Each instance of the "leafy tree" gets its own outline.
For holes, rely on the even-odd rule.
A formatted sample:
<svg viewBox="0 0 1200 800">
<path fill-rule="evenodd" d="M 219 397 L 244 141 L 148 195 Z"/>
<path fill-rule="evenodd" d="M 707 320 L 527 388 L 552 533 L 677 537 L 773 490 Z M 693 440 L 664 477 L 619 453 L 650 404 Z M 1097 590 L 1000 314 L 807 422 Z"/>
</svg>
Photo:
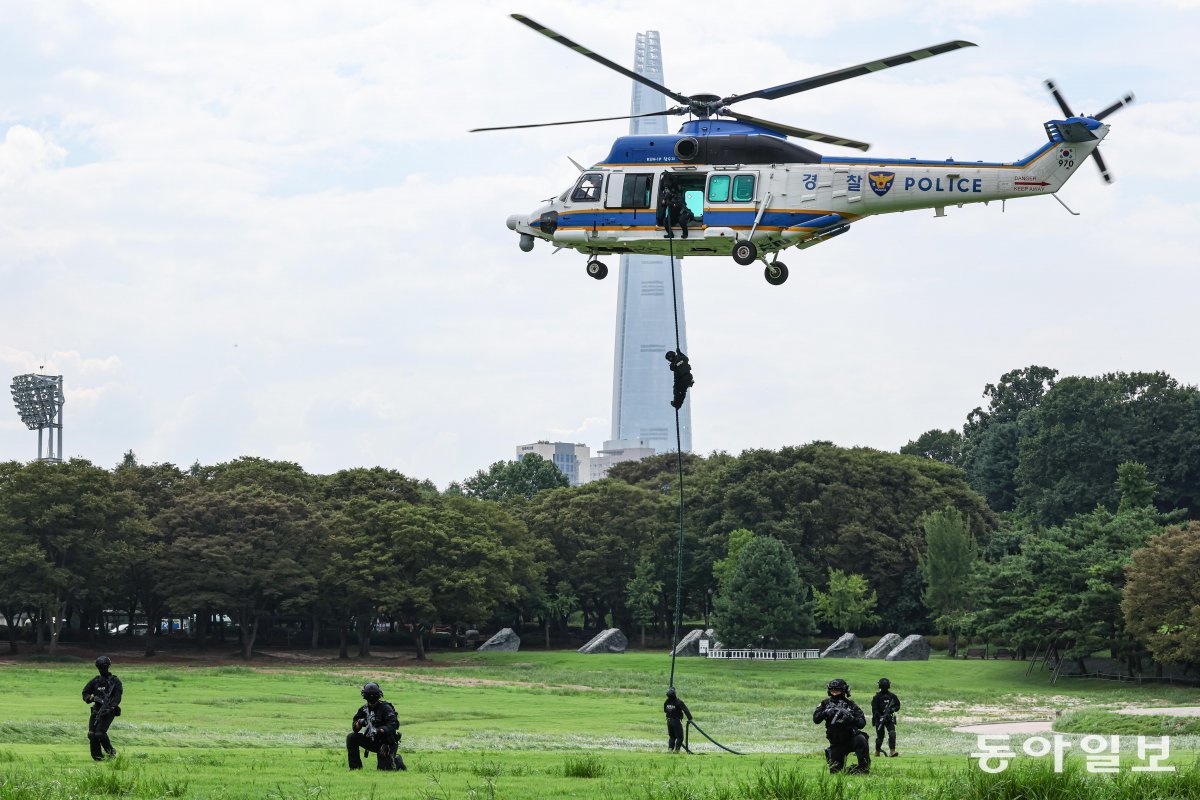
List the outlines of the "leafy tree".
<svg viewBox="0 0 1200 800">
<path fill-rule="evenodd" d="M 718 638 L 731 647 L 759 646 L 768 647 L 788 647 L 805 645 L 816 632 L 808 586 L 802 580 L 793 555 L 783 543 L 771 537 L 759 536 L 748 542 L 743 549 L 726 588 L 715 599 L 714 627 Z"/>
<path fill-rule="evenodd" d="M 318 480 L 294 462 L 272 460 L 258 457 L 247 456 L 201 469 L 198 476 L 206 488 L 216 491 L 227 491 L 238 488 L 256 489 L 282 495 L 310 500 L 314 498 Z"/>
<path fill-rule="evenodd" d="M 931 429 L 916 439 L 901 447 L 899 453 L 907 455 L 914 455 L 931 459 L 956 466 L 962 466 L 964 451 L 964 439 L 961 433 L 955 430 L 947 430 Z"/>
<path fill-rule="evenodd" d="M 1156 496 L 1159 510 L 1191 509 L 1193 515 L 1200 514 L 1200 388 L 1181 385 L 1165 373 L 1115 373 L 1096 378 L 1071 377 L 1058 382 L 1030 416 L 1034 423 L 1020 441 L 1020 464 L 1016 474 L 1020 496 L 1019 509 L 1047 526 L 1060 523 L 1073 515 L 1087 513 L 1100 504 L 1115 510 L 1120 500 L 1116 469 L 1122 462 L 1135 461 L 1147 466 L 1147 478 L 1157 485 Z"/>
<path fill-rule="evenodd" d="M 1114 657 L 1125 657 L 1135 669 L 1136 644 L 1125 627 L 1120 605 L 1125 582 L 1125 568 L 1132 552 L 1162 530 L 1163 518 L 1151 508 L 1136 508 L 1117 514 L 1100 507 L 1091 513 L 1074 516 L 1060 526 L 1027 528 L 1020 536 L 1019 551 L 977 568 L 976 595 L 988 598 L 976 608 L 969 630 L 986 639 L 1029 649 L 1053 635 L 1065 649 L 1067 655 L 1081 659 L 1100 649 L 1108 649 Z"/>
<path fill-rule="evenodd" d="M 381 467 L 344 469 L 327 476 L 317 476 L 316 481 L 319 493 L 327 501 L 335 503 L 357 498 L 364 498 L 374 501 L 397 501 L 415 504 L 421 502 L 424 497 L 437 495 L 436 490 L 430 495 L 427 486 L 394 470 Z"/>
<path fill-rule="evenodd" d="M 947 630 L 950 634 L 948 650 L 951 657 L 956 655 L 958 633 L 964 619 L 963 615 L 969 610 L 973 593 L 971 575 L 977 552 L 976 543 L 963 517 L 957 510 L 951 509 L 930 514 L 925 521 L 926 552 L 919 560 L 921 573 L 926 585 L 921 598 L 936 616 L 939 628 Z"/>
<path fill-rule="evenodd" d="M 1028 414 L 1038 407 L 1046 393 L 1054 387 L 1058 371 L 1047 367 L 1032 365 L 1003 374 L 998 384 L 986 384 L 983 394 L 989 401 L 987 410 L 978 407 L 971 412 L 964 427 L 964 452 L 961 464 L 966 469 L 970 485 L 987 499 L 989 506 L 996 511 L 1008 511 L 1014 508 L 1018 495 L 1015 474 L 1019 464 L 1019 443 L 1032 424 Z"/>
<path fill-rule="evenodd" d="M 662 600 L 663 581 L 655 580 L 653 565 L 649 559 L 644 558 L 638 562 L 634 576 L 627 585 L 626 594 L 626 601 L 634 621 L 640 625 L 641 647 L 645 649 L 645 633 L 646 625 L 654 623 Z"/>
<path fill-rule="evenodd" d="M 579 606 L 579 599 L 572 593 L 570 584 L 566 581 L 559 581 L 555 588 L 555 593 L 551 595 L 544 595 L 540 604 L 540 609 L 544 617 L 546 648 L 550 649 L 550 628 L 552 622 L 561 630 L 564 623 Z"/>
<path fill-rule="evenodd" d="M 1153 503 L 1156 487 L 1148 478 L 1148 470 L 1145 465 L 1137 462 L 1129 461 L 1117 465 L 1117 486 L 1120 497 L 1118 512 L 1123 512 L 1134 508 L 1151 507 Z"/>
<path fill-rule="evenodd" d="M 1152 656 L 1159 662 L 1192 665 L 1200 662 L 1200 522 L 1192 520 L 1185 526 L 1170 526 L 1162 533 L 1149 539 L 1145 546 L 1133 552 L 1126 573 L 1127 582 L 1121 607 L 1129 633 L 1145 643 Z"/>
<path fill-rule="evenodd" d="M 338 546 L 331 559 L 344 583 L 346 596 L 357 625 L 360 655 L 368 655 L 371 624 L 378 613 L 398 619 L 412 630 L 419 660 L 426 654 L 422 632 L 439 623 L 484 620 L 497 609 L 514 605 L 523 592 L 541 584 L 547 547 L 529 534 L 525 525 L 497 505 L 463 497 L 449 497 L 418 505 L 396 502 L 374 503 L 360 499 L 351 502 L 344 511 Z"/>
<path fill-rule="evenodd" d="M 642 557 L 648 557 L 661 568 L 675 563 L 673 526 L 676 522 L 675 506 L 670 497 L 617 481 L 605 480 L 570 488 L 538 493 L 520 513 L 535 538 L 549 542 L 553 549 L 547 567 L 549 583 L 566 581 L 579 601 L 579 607 L 584 616 L 584 627 L 603 625 L 606 615 L 612 614 L 618 626 L 632 622 L 626 602 L 626 589 Z M 657 576 L 666 583 L 666 574 Z M 688 547 L 684 553 L 691 557 Z"/>
<path fill-rule="evenodd" d="M 528 500 L 542 490 L 569 487 L 570 481 L 554 464 L 535 453 L 529 453 L 519 461 L 495 462 L 486 472 L 481 470 L 474 476 L 463 481 L 462 490 L 466 495 L 480 499 L 498 501 L 516 499 Z"/>
<path fill-rule="evenodd" d="M 72 459 L 64 463 L 34 462 L 6 473 L 0 497 L 0 515 L 19 543 L 36 545 L 46 563 L 34 600 L 42 618 L 51 628 L 50 650 L 54 653 L 70 607 L 99 606 L 108 596 L 106 577 L 115 566 L 116 553 L 112 547 L 125 521 L 137 513 L 137 507 L 126 494 L 114 491 L 110 474 L 82 459 Z M 40 624 L 37 630 L 39 644 L 42 630 Z"/>
<path fill-rule="evenodd" d="M 743 528 L 739 528 L 730 532 L 728 536 L 727 553 L 725 557 L 714 562 L 712 569 L 713 577 L 717 584 L 718 592 L 724 586 L 728 585 L 729 579 L 746 544 L 754 538 L 754 532 Z"/>
<path fill-rule="evenodd" d="M 268 615 L 305 607 L 316 588 L 317 580 L 300 557 L 321 538 L 320 520 L 302 500 L 245 488 L 226 491 L 199 491 L 181 497 L 155 519 L 158 526 L 175 537 L 159 568 L 160 590 L 176 608 L 208 609 L 229 614 L 239 627 L 242 658 L 250 660 L 261 620 Z"/>
<path fill-rule="evenodd" d="M 996 519 L 981 498 L 967 486 L 962 470 L 943 463 L 864 448 L 843 449 L 824 442 L 774 451 L 749 449 L 738 456 L 716 454 L 699 463 L 689 483 L 688 526 L 697 538 L 688 551 L 707 568 L 726 555 L 729 531 L 742 528 L 783 541 L 795 555 L 805 584 L 826 590 L 827 566 L 853 563 L 853 571 L 864 575 L 881 599 L 880 626 L 890 630 L 917 630 L 928 624 L 919 582 L 909 577 L 917 571 L 917 555 L 925 548 L 920 526 L 923 515 L 950 507 L 960 510 L 977 541 L 986 542 Z M 711 577 L 694 568 L 686 575 L 685 588 L 701 592 L 713 583 Z"/>
<path fill-rule="evenodd" d="M 831 624 L 835 631 L 851 631 L 859 629 L 863 625 L 878 622 L 879 616 L 873 612 L 877 604 L 877 593 L 870 589 L 864 577 L 857 574 L 848 575 L 840 570 L 829 568 L 829 592 L 814 590 L 815 606 L 815 615 L 817 619 Z"/>
<path fill-rule="evenodd" d="M 697 465 L 703 462 L 703 458 L 694 454 L 669 452 L 650 456 L 641 459 L 617 463 L 610 468 L 608 478 L 654 490 L 674 493 L 678 477 L 679 462 L 681 458 L 685 476 L 692 474 Z"/>
</svg>

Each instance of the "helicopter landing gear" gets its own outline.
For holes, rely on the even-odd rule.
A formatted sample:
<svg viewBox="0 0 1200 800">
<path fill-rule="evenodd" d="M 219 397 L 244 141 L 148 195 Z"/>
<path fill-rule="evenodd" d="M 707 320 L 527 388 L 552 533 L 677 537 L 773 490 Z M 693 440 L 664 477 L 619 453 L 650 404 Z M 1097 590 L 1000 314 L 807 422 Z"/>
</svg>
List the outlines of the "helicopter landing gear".
<svg viewBox="0 0 1200 800">
<path fill-rule="evenodd" d="M 747 266 L 753 263 L 758 257 L 757 247 L 753 242 L 747 241 L 740 241 L 734 244 L 732 252 L 732 256 L 736 263 L 743 266 Z"/>
<path fill-rule="evenodd" d="M 781 262 L 775 261 L 765 267 L 764 275 L 768 283 L 773 286 L 777 286 L 782 284 L 788 279 L 788 269 L 786 265 Z"/>
<path fill-rule="evenodd" d="M 586 266 L 587 274 L 597 280 L 602 280 L 607 276 L 608 272 L 607 266 L 598 260 L 593 259 L 588 261 Z"/>
</svg>

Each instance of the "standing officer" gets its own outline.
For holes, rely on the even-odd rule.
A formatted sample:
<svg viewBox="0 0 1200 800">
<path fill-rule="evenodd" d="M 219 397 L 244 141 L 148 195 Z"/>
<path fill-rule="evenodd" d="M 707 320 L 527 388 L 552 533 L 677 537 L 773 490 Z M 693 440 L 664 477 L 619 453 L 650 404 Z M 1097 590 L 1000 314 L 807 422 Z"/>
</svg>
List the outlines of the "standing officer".
<svg viewBox="0 0 1200 800">
<path fill-rule="evenodd" d="M 688 388 L 694 385 L 694 379 L 692 375 L 689 358 L 681 351 L 667 351 L 665 357 L 673 374 L 673 398 L 670 404 L 677 410 L 681 408 L 685 399 Z"/>
<path fill-rule="evenodd" d="M 94 662 L 99 674 L 88 682 L 82 690 L 83 702 L 92 704 L 88 727 L 88 735 L 91 757 L 97 761 L 116 756 L 117 752 L 111 742 L 107 732 L 114 718 L 121 714 L 120 704 L 123 693 L 122 683 L 118 677 L 110 672 L 111 660 L 108 656 L 101 655 Z"/>
<path fill-rule="evenodd" d="M 690 723 L 692 716 L 686 704 L 678 697 L 674 687 L 669 686 L 664 704 L 664 712 L 666 716 L 669 741 L 669 752 L 678 753 L 683 744 L 684 734 L 682 720 L 685 715 Z"/>
<path fill-rule="evenodd" d="M 899 699 L 894 693 L 890 692 L 890 680 L 882 677 L 878 682 L 879 691 L 875 694 L 872 700 L 872 726 L 876 729 L 875 752 L 876 757 L 882 756 L 882 746 L 885 730 L 887 734 L 890 757 L 897 757 L 896 742 L 895 715 L 901 706 Z"/>
<path fill-rule="evenodd" d="M 377 770 L 407 770 L 397 750 L 401 735 L 398 729 L 398 719 L 394 706 L 383 699 L 383 692 L 377 683 L 368 682 L 361 688 L 361 695 L 367 701 L 355 714 L 352 721 L 352 731 L 346 738 L 349 770 L 363 769 L 359 751 L 360 747 L 367 751 L 377 753 Z"/>
<path fill-rule="evenodd" d="M 827 697 L 814 709 L 813 724 L 825 723 L 827 740 L 831 744 L 825 751 L 830 774 L 838 773 L 843 769 L 846 757 L 852 751 L 856 754 L 857 764 L 847 770 L 847 774 L 868 774 L 870 767 L 869 738 L 861 729 L 866 725 L 865 713 L 850 699 L 850 688 L 845 680 L 838 678 L 827 683 Z"/>
</svg>

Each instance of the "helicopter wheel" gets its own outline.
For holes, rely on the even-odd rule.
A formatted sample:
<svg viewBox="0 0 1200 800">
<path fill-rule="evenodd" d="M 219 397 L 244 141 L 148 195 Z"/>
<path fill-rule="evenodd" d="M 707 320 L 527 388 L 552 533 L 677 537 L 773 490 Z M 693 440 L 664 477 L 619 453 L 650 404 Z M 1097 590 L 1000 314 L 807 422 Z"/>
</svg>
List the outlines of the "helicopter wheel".
<svg viewBox="0 0 1200 800">
<path fill-rule="evenodd" d="M 607 276 L 608 272 L 607 266 L 601 262 L 593 259 L 588 261 L 586 269 L 588 275 L 597 280 L 602 280 Z"/>
<path fill-rule="evenodd" d="M 788 268 L 781 262 L 774 262 L 766 267 L 764 271 L 765 278 L 769 284 L 775 286 L 781 285 L 788 279 Z"/>
<path fill-rule="evenodd" d="M 757 248 L 755 244 L 749 241 L 740 241 L 734 244 L 732 252 L 732 256 L 736 263 L 743 266 L 747 266 L 753 263 L 758 257 Z"/>
</svg>

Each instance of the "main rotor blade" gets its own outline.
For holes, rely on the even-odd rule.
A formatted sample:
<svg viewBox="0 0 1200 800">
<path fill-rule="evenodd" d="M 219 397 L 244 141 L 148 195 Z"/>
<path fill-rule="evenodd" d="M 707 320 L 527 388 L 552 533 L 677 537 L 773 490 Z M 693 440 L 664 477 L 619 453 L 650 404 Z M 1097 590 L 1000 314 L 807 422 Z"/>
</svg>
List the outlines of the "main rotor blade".
<svg viewBox="0 0 1200 800">
<path fill-rule="evenodd" d="M 1098 122 L 1117 110 L 1128 104 L 1132 103 L 1135 99 L 1134 93 L 1130 92 L 1115 103 L 1093 116 Z"/>
<path fill-rule="evenodd" d="M 841 137 L 833 136 L 762 119 L 724 109 L 722 109 L 721 114 L 732 118 L 738 121 L 763 127 L 795 137 L 867 151 L 870 144 Z"/>
<path fill-rule="evenodd" d="M 1044 81 L 1045 87 L 1049 90 L 1066 118 L 1075 116 L 1066 102 L 1064 98 L 1053 81 L 1049 79 Z"/>
<path fill-rule="evenodd" d="M 1111 184 L 1113 180 L 1109 171 L 1099 152 L 1098 147 L 1092 151 L 1092 155 L 1101 173 L 1102 179 L 1107 183 Z"/>
<path fill-rule="evenodd" d="M 467 132 L 479 132 L 555 126 L 639 118 L 662 116 L 677 115 L 685 113 L 686 109 L 679 107 L 670 109 L 634 115 L 556 122 L 480 128 L 470 130 Z"/>
<path fill-rule="evenodd" d="M 621 74 L 656 90 L 680 103 L 690 104 L 690 98 L 672 91 L 642 75 L 617 64 L 545 26 L 523 15 L 514 13 L 510 15 L 515 20 L 580 54 Z"/>
<path fill-rule="evenodd" d="M 976 45 L 969 41 L 955 40 L 838 70 L 774 87 L 758 90 L 747 94 L 731 96 L 722 100 L 723 105 L 754 98 L 775 99 L 897 66 L 959 49 Z"/>
</svg>

